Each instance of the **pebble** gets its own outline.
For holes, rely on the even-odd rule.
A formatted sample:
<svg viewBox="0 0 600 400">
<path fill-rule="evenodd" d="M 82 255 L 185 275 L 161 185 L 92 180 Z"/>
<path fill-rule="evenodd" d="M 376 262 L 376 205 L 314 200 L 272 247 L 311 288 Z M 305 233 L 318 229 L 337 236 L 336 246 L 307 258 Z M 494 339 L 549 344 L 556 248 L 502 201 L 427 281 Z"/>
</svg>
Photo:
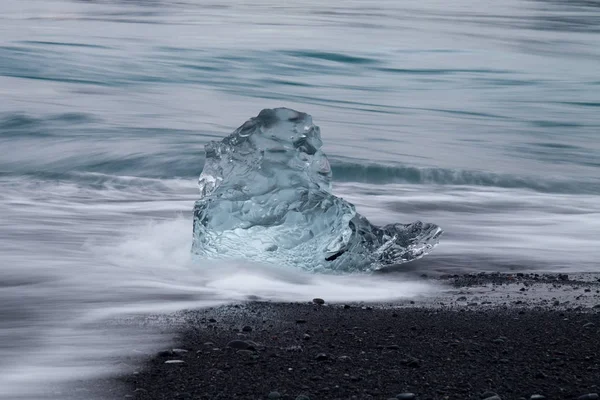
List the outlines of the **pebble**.
<svg viewBox="0 0 600 400">
<path fill-rule="evenodd" d="M 324 353 L 320 353 L 316 355 L 315 359 L 318 361 L 324 361 L 328 359 L 329 358 L 327 354 Z"/>
<path fill-rule="evenodd" d="M 578 397 L 578 400 L 593 400 L 600 399 L 600 396 L 596 393 L 589 393 Z"/>
<path fill-rule="evenodd" d="M 181 364 L 186 363 L 182 360 L 169 360 L 165 361 L 165 364 Z"/>
<path fill-rule="evenodd" d="M 584 323 L 583 328 L 590 328 L 595 326 L 595 324 L 591 322 L 589 322 L 585 324 Z"/>
<path fill-rule="evenodd" d="M 312 302 L 319 305 L 323 305 L 325 303 L 324 299 L 320 298 L 315 298 L 311 301 L 314 301 Z"/>
<path fill-rule="evenodd" d="M 493 396 L 482 399 L 485 400 L 502 400 L 500 399 L 502 398 L 497 395 L 493 395 Z"/>
<path fill-rule="evenodd" d="M 535 395 L 531 395 L 530 400 L 542 400 L 546 399 L 546 397 L 542 395 L 538 394 L 533 394 Z"/>
<path fill-rule="evenodd" d="M 232 348 L 237 349 L 245 350 L 251 347 L 247 342 L 240 340 L 233 340 L 228 343 L 227 346 Z"/>
<path fill-rule="evenodd" d="M 485 392 L 480 395 L 482 396 L 480 396 L 482 400 L 498 400 L 494 397 L 499 397 L 497 394 L 497 393 L 490 391 L 485 391 Z"/>
<path fill-rule="evenodd" d="M 250 326 L 244 326 L 242 329 L 243 332 L 252 332 L 253 328 Z"/>
<path fill-rule="evenodd" d="M 268 399 L 280 399 L 281 397 L 280 393 L 276 391 L 275 391 L 268 393 Z"/>
<path fill-rule="evenodd" d="M 310 340 L 311 338 L 312 337 L 308 334 L 304 334 L 303 337 L 304 340 Z"/>
<path fill-rule="evenodd" d="M 297 319 L 296 322 L 298 324 L 303 324 L 307 322 L 306 320 L 302 319 Z"/>
<path fill-rule="evenodd" d="M 409 392 L 405 393 L 397 394 L 396 399 L 401 400 L 412 400 L 416 399 L 416 395 L 413 393 L 408 393 Z"/>
<path fill-rule="evenodd" d="M 188 350 L 177 348 L 173 349 L 172 348 L 172 352 L 176 354 L 183 354 L 188 353 Z"/>
</svg>

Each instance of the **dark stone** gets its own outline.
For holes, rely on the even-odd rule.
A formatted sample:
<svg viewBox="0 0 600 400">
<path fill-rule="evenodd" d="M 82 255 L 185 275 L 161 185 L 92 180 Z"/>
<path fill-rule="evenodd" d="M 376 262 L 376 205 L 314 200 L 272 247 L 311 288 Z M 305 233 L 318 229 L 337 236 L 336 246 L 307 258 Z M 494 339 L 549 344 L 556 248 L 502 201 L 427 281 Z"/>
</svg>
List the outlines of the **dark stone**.
<svg viewBox="0 0 600 400">
<path fill-rule="evenodd" d="M 578 397 L 577 400 L 595 400 L 600 399 L 600 396 L 596 393 L 589 393 Z"/>
<path fill-rule="evenodd" d="M 546 399 L 546 397 L 542 395 L 536 394 L 532 395 L 531 394 L 530 400 L 542 400 Z"/>
<path fill-rule="evenodd" d="M 311 338 L 312 337 L 308 334 L 304 334 L 303 337 L 304 340 L 310 340 Z"/>
<path fill-rule="evenodd" d="M 325 303 L 324 299 L 320 298 L 315 298 L 311 301 L 314 301 L 312 302 L 319 305 L 323 305 Z"/>
<path fill-rule="evenodd" d="M 566 274 L 559 274 L 558 276 L 558 280 L 564 281 L 568 281 L 569 280 L 569 276 Z"/>
<path fill-rule="evenodd" d="M 591 322 L 589 322 L 585 324 L 584 323 L 583 328 L 591 328 L 595 326 L 595 324 Z"/>
<path fill-rule="evenodd" d="M 279 392 L 275 391 L 268 393 L 268 399 L 273 400 L 282 398 Z"/>
<path fill-rule="evenodd" d="M 400 346 L 398 345 L 392 344 L 394 345 L 389 345 L 388 344 L 387 349 L 394 350 L 400 350 Z"/>
<path fill-rule="evenodd" d="M 227 346 L 236 349 L 245 350 L 250 348 L 251 347 L 250 344 L 244 341 L 240 340 L 233 340 L 228 343 Z"/>
<path fill-rule="evenodd" d="M 218 322 L 215 320 L 217 319 L 212 318 L 211 319 L 210 317 L 209 322 L 214 323 Z"/>
<path fill-rule="evenodd" d="M 396 399 L 401 400 L 414 400 L 416 399 L 416 395 L 413 393 L 408 393 L 409 392 L 405 393 L 397 394 Z"/>
<path fill-rule="evenodd" d="M 307 322 L 306 320 L 302 319 L 297 319 L 296 322 L 298 324 L 303 324 Z"/>
<path fill-rule="evenodd" d="M 242 329 L 243 332 L 252 332 L 253 328 L 252 327 L 247 325 L 246 327 L 245 325 Z"/>
<path fill-rule="evenodd" d="M 327 354 L 324 353 L 320 353 L 316 355 L 315 359 L 318 361 L 324 361 L 328 359 L 329 358 Z"/>
<path fill-rule="evenodd" d="M 483 400 L 487 400 L 494 397 L 494 396 L 498 396 L 497 393 L 490 391 L 484 391 L 480 396 L 481 399 Z"/>
</svg>

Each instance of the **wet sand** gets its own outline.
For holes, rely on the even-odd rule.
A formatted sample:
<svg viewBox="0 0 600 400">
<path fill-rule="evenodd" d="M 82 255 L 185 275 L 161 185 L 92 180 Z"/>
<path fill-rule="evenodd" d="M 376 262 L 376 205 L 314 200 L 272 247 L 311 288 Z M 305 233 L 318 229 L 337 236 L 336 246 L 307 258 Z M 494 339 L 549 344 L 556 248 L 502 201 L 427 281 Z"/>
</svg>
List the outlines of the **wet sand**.
<svg viewBox="0 0 600 400">
<path fill-rule="evenodd" d="M 386 399 L 392 398 L 439 399 L 535 399 L 537 394 L 548 399 L 593 399 L 600 389 L 600 283 L 595 275 L 476 274 L 435 277 L 447 290 L 438 297 L 417 299 L 387 304 L 329 304 L 325 293 L 323 305 L 312 302 L 284 304 L 258 301 L 180 313 L 171 318 L 181 329 L 176 344 L 151 357 L 139 372 L 120 379 L 127 386 L 127 398 L 144 399 Z"/>
</svg>

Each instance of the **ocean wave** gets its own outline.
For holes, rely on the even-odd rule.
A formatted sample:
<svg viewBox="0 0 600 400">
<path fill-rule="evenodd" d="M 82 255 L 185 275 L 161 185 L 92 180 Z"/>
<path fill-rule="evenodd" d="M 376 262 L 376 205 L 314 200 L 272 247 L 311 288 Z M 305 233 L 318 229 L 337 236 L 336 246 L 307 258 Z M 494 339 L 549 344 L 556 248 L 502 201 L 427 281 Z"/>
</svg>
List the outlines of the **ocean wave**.
<svg viewBox="0 0 600 400">
<path fill-rule="evenodd" d="M 508 188 L 513 189 L 528 189 L 541 192 L 560 193 L 595 194 L 600 192 L 600 182 L 581 181 L 570 179 L 549 179 L 545 180 L 538 177 L 532 177 L 472 170 L 418 167 L 402 165 L 365 164 L 346 162 L 332 162 L 334 181 L 351 182 L 360 182 L 378 184 L 400 183 L 411 184 L 460 185 Z"/>
</svg>

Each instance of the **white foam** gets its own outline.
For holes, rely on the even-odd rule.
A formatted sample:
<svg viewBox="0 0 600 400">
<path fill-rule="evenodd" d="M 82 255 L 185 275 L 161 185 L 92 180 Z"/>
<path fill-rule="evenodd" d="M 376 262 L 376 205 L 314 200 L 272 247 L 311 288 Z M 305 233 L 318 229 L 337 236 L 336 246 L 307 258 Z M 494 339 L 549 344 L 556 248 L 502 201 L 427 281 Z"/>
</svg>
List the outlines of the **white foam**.
<svg viewBox="0 0 600 400">
<path fill-rule="evenodd" d="M 124 364 L 122 360 L 150 353 L 169 344 L 169 334 L 159 334 L 169 330 L 159 320 L 151 319 L 142 326 L 130 316 L 166 313 L 189 308 L 207 307 L 247 299 L 251 296 L 274 301 L 309 301 L 315 297 L 325 297 L 328 302 L 345 301 L 383 301 L 430 293 L 436 287 L 424 283 L 396 281 L 370 276 L 316 276 L 303 272 L 250 264 L 241 261 L 192 263 L 190 258 L 192 193 L 178 181 L 170 185 L 167 180 L 159 191 L 152 185 L 144 189 L 118 190 L 111 186 L 96 190 L 71 184 L 0 181 L 3 195 L 0 199 L 0 260 L 3 278 L 0 293 L 0 399 L 87 398 L 92 395 L 82 388 L 74 391 L 73 386 L 85 386 L 82 380 L 133 370 L 135 365 Z"/>
</svg>

